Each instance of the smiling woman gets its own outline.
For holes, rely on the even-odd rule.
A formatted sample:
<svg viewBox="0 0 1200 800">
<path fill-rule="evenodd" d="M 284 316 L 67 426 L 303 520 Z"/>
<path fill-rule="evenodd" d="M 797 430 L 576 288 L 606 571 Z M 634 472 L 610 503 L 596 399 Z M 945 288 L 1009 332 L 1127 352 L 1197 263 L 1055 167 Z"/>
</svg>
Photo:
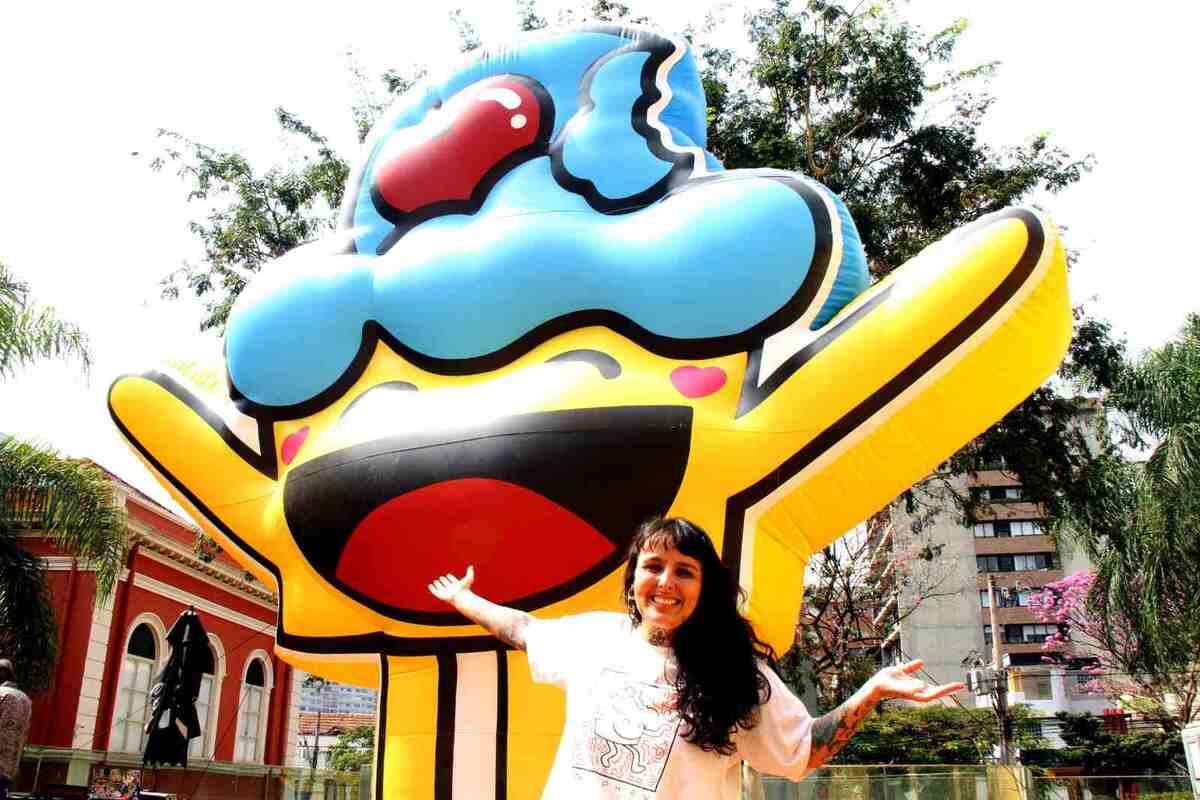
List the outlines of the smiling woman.
<svg viewBox="0 0 1200 800">
<path fill-rule="evenodd" d="M 628 548 L 623 583 L 627 615 L 590 613 L 548 621 L 489 602 L 472 591 L 475 575 L 473 565 L 462 579 L 446 574 L 428 586 L 430 593 L 513 646 L 527 651 L 533 679 L 567 690 L 567 717 L 544 797 L 613 798 L 624 795 L 619 787 L 637 787 L 648 797 L 738 798 L 741 761 L 763 772 L 798 780 L 833 757 L 879 700 L 890 697 L 926 702 L 962 688 L 960 683 L 933 688 L 912 677 L 920 661 L 882 671 L 842 707 L 815 721 L 775 672 L 775 654 L 739 612 L 740 590 L 705 532 L 685 519 L 654 517 L 639 527 Z"/>
</svg>

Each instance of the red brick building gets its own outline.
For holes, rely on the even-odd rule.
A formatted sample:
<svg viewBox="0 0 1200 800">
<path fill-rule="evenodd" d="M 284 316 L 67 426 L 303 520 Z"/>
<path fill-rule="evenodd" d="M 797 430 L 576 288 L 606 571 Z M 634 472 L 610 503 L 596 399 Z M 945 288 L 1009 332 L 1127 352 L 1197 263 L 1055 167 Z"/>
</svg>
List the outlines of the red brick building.
<svg viewBox="0 0 1200 800">
<path fill-rule="evenodd" d="M 203 735 L 191 744 L 188 769 L 151 769 L 141 776 L 145 789 L 173 793 L 192 800 L 235 798 L 270 800 L 281 797 L 282 769 L 295 749 L 296 723 L 293 670 L 272 653 L 277 613 L 275 595 L 221 554 L 206 564 L 193 550 L 197 528 L 110 473 L 115 501 L 127 510 L 130 551 L 115 591 L 106 602 L 97 602 L 94 575 L 74 559 L 59 554 L 36 530 L 36 519 L 23 537 L 26 548 L 43 556 L 59 626 L 59 659 L 50 689 L 34 697 L 32 724 L 16 790 L 44 790 L 55 785 L 92 786 L 121 783 L 140 765 L 150 688 L 167 655 L 166 632 L 189 605 L 198 613 L 209 637 L 211 661 L 197 704 Z"/>
</svg>

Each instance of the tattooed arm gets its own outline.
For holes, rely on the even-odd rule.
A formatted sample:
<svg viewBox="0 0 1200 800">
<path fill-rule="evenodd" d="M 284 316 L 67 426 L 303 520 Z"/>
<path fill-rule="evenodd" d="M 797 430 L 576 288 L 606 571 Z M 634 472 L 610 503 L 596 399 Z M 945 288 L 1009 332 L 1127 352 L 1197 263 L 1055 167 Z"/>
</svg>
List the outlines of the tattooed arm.
<svg viewBox="0 0 1200 800">
<path fill-rule="evenodd" d="M 443 575 L 427 587 L 434 596 L 452 605 L 458 611 L 472 621 L 482 626 L 499 639 L 517 649 L 525 650 L 525 630 L 532 618 L 528 613 L 490 602 L 470 591 L 475 575 L 471 566 L 463 578 L 459 579 L 452 575 Z"/>
<path fill-rule="evenodd" d="M 844 747 L 871 711 L 884 699 L 903 699 L 921 702 L 928 702 L 965 688 L 961 683 L 933 686 L 913 676 L 923 668 L 923 661 L 918 660 L 883 669 L 864 684 L 855 694 L 839 707 L 815 720 L 812 729 L 808 769 L 813 770 L 826 764 Z"/>
<path fill-rule="evenodd" d="M 877 705 L 880 699 L 870 689 L 872 681 L 867 682 L 852 697 L 832 711 L 814 720 L 811 737 L 811 746 L 808 769 L 816 769 L 826 764 L 845 746 L 867 716 Z"/>
</svg>

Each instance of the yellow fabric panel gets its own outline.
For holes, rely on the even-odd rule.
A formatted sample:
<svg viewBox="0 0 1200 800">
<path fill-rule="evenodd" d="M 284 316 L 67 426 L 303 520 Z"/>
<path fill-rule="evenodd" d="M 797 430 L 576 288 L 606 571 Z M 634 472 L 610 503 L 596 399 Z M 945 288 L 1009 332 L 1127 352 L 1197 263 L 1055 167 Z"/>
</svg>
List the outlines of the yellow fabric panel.
<svg viewBox="0 0 1200 800">
<path fill-rule="evenodd" d="M 507 800 L 539 800 L 548 777 L 559 742 L 565 718 L 565 693 L 557 687 L 533 683 L 527 659 L 523 652 L 509 652 L 508 656 L 509 686 L 508 791 Z"/>
<path fill-rule="evenodd" d="M 438 672 L 436 658 L 389 658 L 387 660 L 388 678 L 386 737 L 383 776 L 387 798 L 416 798 L 433 796 L 437 731 Z"/>
</svg>

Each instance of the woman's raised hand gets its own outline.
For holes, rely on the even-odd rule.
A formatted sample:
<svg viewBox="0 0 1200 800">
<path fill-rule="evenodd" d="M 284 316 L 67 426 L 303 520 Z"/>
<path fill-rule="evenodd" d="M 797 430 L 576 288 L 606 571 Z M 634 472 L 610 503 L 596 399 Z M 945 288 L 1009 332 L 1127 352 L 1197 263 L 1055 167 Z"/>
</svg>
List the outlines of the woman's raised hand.
<svg viewBox="0 0 1200 800">
<path fill-rule="evenodd" d="M 456 596 L 464 590 L 470 589 L 474 580 L 474 573 L 473 566 L 469 566 L 463 578 L 458 578 L 451 574 L 441 576 L 428 586 L 429 591 L 437 598 L 452 605 Z"/>
<path fill-rule="evenodd" d="M 875 692 L 880 699 L 901 699 L 919 702 L 929 702 L 965 688 L 963 684 L 958 682 L 941 685 L 932 685 L 916 677 L 916 673 L 923 669 L 925 663 L 919 659 L 883 669 L 871 679 Z"/>
</svg>

